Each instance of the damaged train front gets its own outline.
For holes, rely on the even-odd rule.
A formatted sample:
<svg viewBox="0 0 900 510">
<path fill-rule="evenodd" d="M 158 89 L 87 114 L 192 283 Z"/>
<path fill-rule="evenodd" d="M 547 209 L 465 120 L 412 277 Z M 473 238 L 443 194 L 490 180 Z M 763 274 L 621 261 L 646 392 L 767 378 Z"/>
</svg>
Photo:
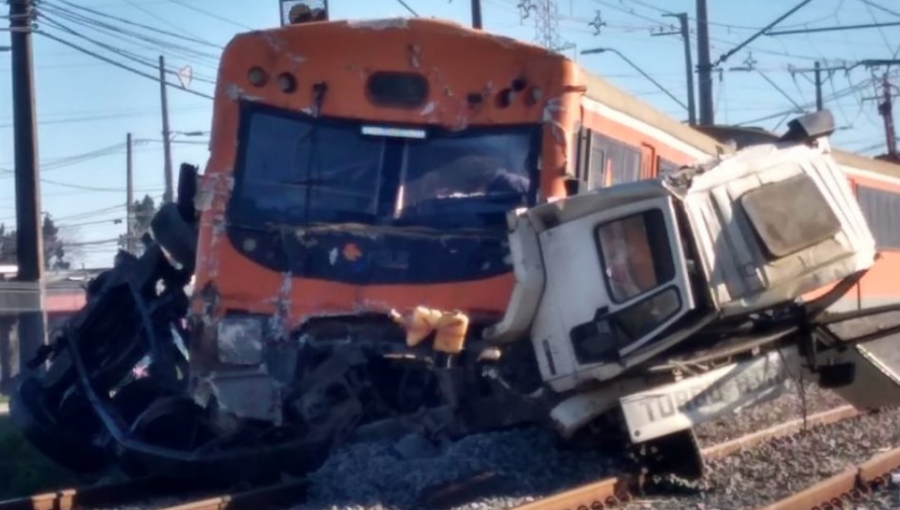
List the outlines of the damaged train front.
<svg viewBox="0 0 900 510">
<path fill-rule="evenodd" d="M 121 255 L 122 263 L 95 283 L 100 289 L 51 349 L 48 375 L 22 386 L 22 425 L 49 456 L 82 470 L 115 464 L 131 472 L 228 480 L 262 479 L 311 470 L 339 445 L 416 434 L 435 441 L 542 419 L 546 414 L 533 352 L 527 344 L 495 345 L 482 340 L 482 330 L 503 316 L 514 284 L 506 230 L 506 212 L 563 192 L 570 115 L 578 110 L 572 63 L 542 49 L 434 20 L 383 20 L 375 22 L 323 22 L 239 35 L 224 51 L 217 90 L 210 158 L 197 190 L 178 191 L 182 204 L 168 204 L 142 256 Z M 148 377 L 131 369 L 150 359 Z M 58 430 L 84 421 L 67 436 Z M 192 275 L 189 301 L 184 289 Z M 459 56 L 479 54 L 478 62 Z"/>
</svg>

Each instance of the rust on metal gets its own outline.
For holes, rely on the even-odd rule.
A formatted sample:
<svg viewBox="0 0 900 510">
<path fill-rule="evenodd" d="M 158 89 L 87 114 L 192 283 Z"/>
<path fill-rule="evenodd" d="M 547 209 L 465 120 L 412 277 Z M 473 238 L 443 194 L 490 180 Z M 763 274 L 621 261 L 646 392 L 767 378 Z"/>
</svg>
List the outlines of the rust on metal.
<svg viewBox="0 0 900 510">
<path fill-rule="evenodd" d="M 75 508 L 115 505 L 119 503 L 147 496 L 164 488 L 155 478 L 140 478 L 123 482 L 72 489 L 67 489 L 4 501 L 0 501 L 0 510 L 71 510 Z"/>
<path fill-rule="evenodd" d="M 614 507 L 631 499 L 631 490 L 633 483 L 632 479 L 626 476 L 621 476 L 602 480 L 589 484 L 536 501 L 516 507 L 512 510 L 579 510 L 584 508 L 595 510 Z"/>
<path fill-rule="evenodd" d="M 706 459 L 715 459 L 725 457 L 745 448 L 749 448 L 771 439 L 788 436 L 796 433 L 803 429 L 805 421 L 801 418 L 793 420 L 719 444 L 713 445 L 702 450 L 702 456 Z M 858 416 L 861 412 L 852 406 L 846 405 L 810 416 L 806 419 L 806 426 L 811 427 L 832 424 Z"/>
<path fill-rule="evenodd" d="M 759 510 L 808 510 L 816 508 L 827 508 L 834 500 L 851 493 L 856 488 L 857 468 L 849 468 L 844 471 L 830 478 L 818 483 L 790 496 L 765 507 Z"/>
<path fill-rule="evenodd" d="M 878 486 L 886 482 L 886 476 L 900 465 L 900 447 L 877 455 L 856 467 L 850 468 L 832 477 L 768 506 L 759 510 L 821 510 L 835 508 L 846 508 L 845 502 L 857 500 Z"/>
<path fill-rule="evenodd" d="M 877 455 L 859 466 L 859 480 L 864 484 L 880 482 L 884 475 L 888 474 L 900 465 L 900 447 Z"/>
</svg>

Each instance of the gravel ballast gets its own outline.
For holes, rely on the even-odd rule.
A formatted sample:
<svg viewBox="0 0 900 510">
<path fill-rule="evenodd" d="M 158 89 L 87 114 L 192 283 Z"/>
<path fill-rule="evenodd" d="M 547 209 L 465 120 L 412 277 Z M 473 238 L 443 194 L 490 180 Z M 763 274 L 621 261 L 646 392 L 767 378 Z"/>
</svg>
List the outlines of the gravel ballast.
<svg viewBox="0 0 900 510">
<path fill-rule="evenodd" d="M 627 461 L 594 451 L 560 450 L 554 432 L 536 429 L 525 429 L 472 436 L 443 447 L 429 447 L 411 439 L 401 445 L 382 443 L 356 445 L 336 453 L 317 471 L 311 475 L 312 486 L 310 501 L 294 510 L 403 510 L 420 509 L 419 495 L 433 487 L 489 472 L 497 475 L 490 483 L 492 494 L 476 498 L 455 509 L 464 510 L 497 510 L 511 508 L 586 483 L 621 473 L 629 469 Z M 702 447 L 714 444 L 802 416 L 801 399 L 793 389 L 773 400 L 718 421 L 702 425 L 696 430 Z M 847 404 L 833 393 L 815 388 L 806 388 L 807 413 L 811 414 Z"/>
<path fill-rule="evenodd" d="M 643 509 L 726 510 L 752 509 L 773 503 L 865 461 L 883 451 L 900 446 L 900 427 L 896 426 L 900 414 L 900 410 L 891 409 L 846 420 L 835 424 L 818 427 L 800 434 L 781 439 L 775 439 L 748 450 L 707 463 L 707 475 L 700 485 L 701 493 L 669 498 L 656 497 L 645 501 L 639 499 L 626 507 L 629 510 Z M 857 508 L 868 508 L 864 503 Z M 886 493 L 885 497 L 890 498 L 892 494 Z"/>
<path fill-rule="evenodd" d="M 846 405 L 846 401 L 830 390 L 824 390 L 813 384 L 805 384 L 805 395 L 801 396 L 797 384 L 791 384 L 788 390 L 777 398 L 758 406 L 749 408 L 723 418 L 701 424 L 693 429 L 702 448 L 730 440 L 773 426 L 795 419 L 803 418 L 804 400 L 807 416 Z"/>
</svg>

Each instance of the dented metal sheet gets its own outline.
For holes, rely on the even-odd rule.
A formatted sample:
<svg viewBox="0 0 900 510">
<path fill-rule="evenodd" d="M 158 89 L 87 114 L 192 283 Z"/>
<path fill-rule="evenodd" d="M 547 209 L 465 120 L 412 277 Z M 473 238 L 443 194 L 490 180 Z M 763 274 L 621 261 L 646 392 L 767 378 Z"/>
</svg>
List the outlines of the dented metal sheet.
<svg viewBox="0 0 900 510">
<path fill-rule="evenodd" d="M 394 29 L 403 29 L 408 28 L 408 21 L 404 18 L 391 18 L 393 19 L 374 20 L 352 21 L 347 22 L 348 26 L 357 29 L 377 30 Z"/>
</svg>

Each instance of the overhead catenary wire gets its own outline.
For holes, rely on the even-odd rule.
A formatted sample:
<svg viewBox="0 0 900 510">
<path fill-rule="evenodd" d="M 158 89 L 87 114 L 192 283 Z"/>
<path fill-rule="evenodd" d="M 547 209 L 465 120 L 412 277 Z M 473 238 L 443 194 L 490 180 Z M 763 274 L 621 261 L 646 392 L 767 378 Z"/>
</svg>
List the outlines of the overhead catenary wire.
<svg viewBox="0 0 900 510">
<path fill-rule="evenodd" d="M 400 4 L 409 12 L 414 16 L 419 18 L 419 14 L 403 0 L 395 0 Z"/>
</svg>

